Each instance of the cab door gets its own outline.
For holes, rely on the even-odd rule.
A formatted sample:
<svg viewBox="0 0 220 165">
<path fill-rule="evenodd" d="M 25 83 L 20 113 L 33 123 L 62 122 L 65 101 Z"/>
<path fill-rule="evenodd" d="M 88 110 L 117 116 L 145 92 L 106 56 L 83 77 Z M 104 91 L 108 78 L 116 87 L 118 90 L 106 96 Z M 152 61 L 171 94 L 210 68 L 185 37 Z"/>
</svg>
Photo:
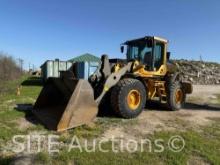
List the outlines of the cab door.
<svg viewBox="0 0 220 165">
<path fill-rule="evenodd" d="M 164 57 L 165 47 L 164 43 L 156 41 L 155 42 L 153 52 L 153 67 L 154 69 L 152 70 L 156 71 L 160 68 L 163 63 L 164 65 Z"/>
</svg>

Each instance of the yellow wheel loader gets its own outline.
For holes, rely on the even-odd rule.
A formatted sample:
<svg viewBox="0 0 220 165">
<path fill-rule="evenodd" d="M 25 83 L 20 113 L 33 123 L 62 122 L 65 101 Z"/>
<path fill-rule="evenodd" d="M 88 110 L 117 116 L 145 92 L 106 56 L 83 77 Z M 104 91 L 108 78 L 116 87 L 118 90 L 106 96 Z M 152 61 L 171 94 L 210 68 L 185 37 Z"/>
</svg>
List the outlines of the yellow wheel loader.
<svg viewBox="0 0 220 165">
<path fill-rule="evenodd" d="M 133 118 L 139 115 L 146 106 L 147 109 L 146 101 L 158 98 L 161 103 L 166 103 L 166 104 L 170 110 L 178 110 L 182 108 L 185 102 L 186 94 L 192 93 L 192 84 L 184 81 L 182 73 L 179 71 L 177 66 L 169 61 L 170 54 L 167 50 L 168 41 L 162 38 L 153 36 L 147 36 L 139 39 L 130 40 L 122 44 L 121 49 L 122 53 L 126 47 L 126 59 L 108 59 L 108 55 L 103 55 L 101 59 L 101 63 L 96 72 L 89 77 L 89 80 L 79 79 L 75 76 L 75 69 L 60 73 L 62 74 L 60 78 L 52 78 L 48 79 L 37 100 L 34 106 L 33 113 L 45 124 L 47 128 L 59 131 L 65 130 L 91 122 L 97 115 L 99 106 L 106 99 L 102 99 L 108 94 L 109 95 L 106 104 L 113 109 L 113 111 L 121 117 L 126 118 Z"/>
</svg>

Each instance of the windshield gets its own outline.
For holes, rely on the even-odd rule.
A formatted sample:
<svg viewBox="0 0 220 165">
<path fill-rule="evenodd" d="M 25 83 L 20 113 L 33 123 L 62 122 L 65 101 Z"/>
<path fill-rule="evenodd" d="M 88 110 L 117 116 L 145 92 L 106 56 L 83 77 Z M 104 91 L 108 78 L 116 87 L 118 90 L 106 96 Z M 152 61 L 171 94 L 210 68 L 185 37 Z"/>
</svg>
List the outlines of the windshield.
<svg viewBox="0 0 220 165">
<path fill-rule="evenodd" d="M 144 61 L 145 61 L 146 56 L 151 56 L 152 52 L 152 47 L 147 47 L 146 43 L 144 44 L 128 45 L 127 54 L 128 61 L 129 60 L 135 60 L 133 59 L 138 60 L 143 62 Z"/>
<path fill-rule="evenodd" d="M 127 43 L 127 57 L 128 61 L 133 60 L 137 60 L 142 64 L 144 64 L 147 70 L 158 70 L 161 66 L 163 63 L 163 59 L 165 52 L 165 44 L 162 42 L 154 41 L 153 43 L 144 41 L 133 41 L 135 42 L 131 42 Z"/>
</svg>

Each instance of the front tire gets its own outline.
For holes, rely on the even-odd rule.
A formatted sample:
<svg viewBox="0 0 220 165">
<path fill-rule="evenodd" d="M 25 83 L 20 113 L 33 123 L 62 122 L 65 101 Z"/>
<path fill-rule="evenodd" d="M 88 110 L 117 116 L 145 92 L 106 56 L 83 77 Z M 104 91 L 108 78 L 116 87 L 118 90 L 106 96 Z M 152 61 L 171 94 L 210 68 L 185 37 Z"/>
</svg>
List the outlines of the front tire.
<svg viewBox="0 0 220 165">
<path fill-rule="evenodd" d="M 120 117 L 127 118 L 133 118 L 137 116 L 141 113 L 144 108 L 146 101 L 146 91 L 145 87 L 142 82 L 136 79 L 129 78 L 125 78 L 125 79 L 120 80 L 112 90 L 111 99 L 111 104 L 113 109 Z"/>
<path fill-rule="evenodd" d="M 180 82 L 176 81 L 174 82 L 170 84 L 169 83 L 168 90 L 168 106 L 170 110 L 174 111 L 179 110 L 183 107 L 185 103 L 186 95 L 182 87 Z"/>
</svg>

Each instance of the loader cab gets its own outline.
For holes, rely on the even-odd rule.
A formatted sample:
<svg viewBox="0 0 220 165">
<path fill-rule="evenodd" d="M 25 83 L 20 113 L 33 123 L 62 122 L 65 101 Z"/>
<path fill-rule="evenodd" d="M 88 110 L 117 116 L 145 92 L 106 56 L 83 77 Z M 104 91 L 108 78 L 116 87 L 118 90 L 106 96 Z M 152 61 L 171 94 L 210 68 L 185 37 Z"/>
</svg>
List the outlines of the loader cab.
<svg viewBox="0 0 220 165">
<path fill-rule="evenodd" d="M 157 71 L 161 66 L 162 65 L 166 63 L 166 52 L 167 40 L 157 37 L 151 37 L 147 36 L 147 37 L 142 38 L 128 41 L 123 44 L 127 46 L 127 53 L 126 53 L 128 61 L 135 60 L 139 61 L 141 64 L 145 65 L 145 69 L 148 71 Z M 123 48 L 121 48 L 121 51 L 123 51 Z"/>
</svg>

